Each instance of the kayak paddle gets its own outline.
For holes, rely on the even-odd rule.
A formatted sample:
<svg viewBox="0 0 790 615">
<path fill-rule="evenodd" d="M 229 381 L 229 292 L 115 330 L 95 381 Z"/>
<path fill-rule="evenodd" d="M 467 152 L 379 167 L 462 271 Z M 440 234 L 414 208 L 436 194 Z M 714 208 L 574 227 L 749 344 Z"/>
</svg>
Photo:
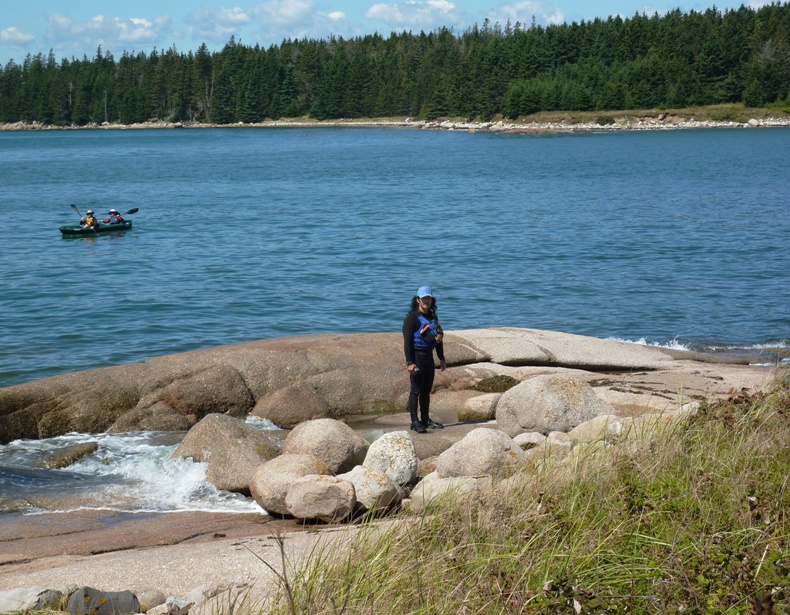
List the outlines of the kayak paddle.
<svg viewBox="0 0 790 615">
<path fill-rule="evenodd" d="M 126 211 L 124 215 L 129 215 L 137 213 L 139 210 L 139 208 L 133 208 L 127 211 Z M 82 215 L 76 205 L 72 204 L 71 203 L 71 207 L 76 213 L 82 217 Z"/>
</svg>

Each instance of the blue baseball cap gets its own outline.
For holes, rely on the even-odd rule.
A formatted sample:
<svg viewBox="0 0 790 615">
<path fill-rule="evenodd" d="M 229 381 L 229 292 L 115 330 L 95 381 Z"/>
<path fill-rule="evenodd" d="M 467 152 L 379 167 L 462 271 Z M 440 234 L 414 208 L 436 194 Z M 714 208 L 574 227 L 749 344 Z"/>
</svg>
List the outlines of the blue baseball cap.
<svg viewBox="0 0 790 615">
<path fill-rule="evenodd" d="M 417 294 L 419 298 L 422 298 L 428 296 L 432 296 L 432 291 L 431 287 L 427 286 L 423 286 L 418 289 L 418 290 Z"/>
</svg>

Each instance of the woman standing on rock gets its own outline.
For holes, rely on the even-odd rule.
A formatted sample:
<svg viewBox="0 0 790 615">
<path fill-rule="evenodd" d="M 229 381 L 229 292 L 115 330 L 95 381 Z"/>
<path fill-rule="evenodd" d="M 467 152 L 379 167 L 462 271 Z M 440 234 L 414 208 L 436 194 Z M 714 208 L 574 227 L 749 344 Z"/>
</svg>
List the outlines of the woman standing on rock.
<svg viewBox="0 0 790 615">
<path fill-rule="evenodd" d="M 432 389 L 435 373 L 433 351 L 436 350 L 442 372 L 446 369 L 443 346 L 443 332 L 436 313 L 436 301 L 429 286 L 419 287 L 417 295 L 413 297 L 410 311 L 403 322 L 404 351 L 411 384 L 409 399 L 409 409 L 412 423 L 410 428 L 417 433 L 426 433 L 427 428 L 442 429 L 443 425 L 430 419 L 429 414 L 430 394 Z M 420 420 L 418 420 L 418 404 L 420 411 Z"/>
</svg>

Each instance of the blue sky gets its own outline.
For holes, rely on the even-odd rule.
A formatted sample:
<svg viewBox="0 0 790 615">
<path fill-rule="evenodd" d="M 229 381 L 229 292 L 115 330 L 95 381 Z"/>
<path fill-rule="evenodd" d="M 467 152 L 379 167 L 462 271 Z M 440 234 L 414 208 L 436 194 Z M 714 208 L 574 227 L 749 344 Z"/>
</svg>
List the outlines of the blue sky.
<svg viewBox="0 0 790 615">
<path fill-rule="evenodd" d="M 126 51 L 136 52 L 175 47 L 180 53 L 195 50 L 205 41 L 210 50 L 220 50 L 233 34 L 241 44 L 267 47 L 289 38 L 309 38 L 324 39 L 332 35 L 350 37 L 376 32 L 386 36 L 395 31 L 429 31 L 445 26 L 459 32 L 487 18 L 504 26 L 507 20 L 529 25 L 534 15 L 537 24 L 546 25 L 619 15 L 629 17 L 637 13 L 662 14 L 675 8 L 685 11 L 706 9 L 715 4 L 721 10 L 740 7 L 741 1 L 653 0 L 647 5 L 641 0 L 555 0 L 551 2 L 507 0 L 249 0 L 237 4 L 220 0 L 128 0 L 124 3 L 96 0 L 0 0 L 0 64 L 5 66 L 10 59 L 20 64 L 27 55 L 53 51 L 57 60 L 94 56 L 98 47 L 118 58 Z M 770 3 L 762 0 L 744 0 L 743 4 L 755 8 Z"/>
</svg>

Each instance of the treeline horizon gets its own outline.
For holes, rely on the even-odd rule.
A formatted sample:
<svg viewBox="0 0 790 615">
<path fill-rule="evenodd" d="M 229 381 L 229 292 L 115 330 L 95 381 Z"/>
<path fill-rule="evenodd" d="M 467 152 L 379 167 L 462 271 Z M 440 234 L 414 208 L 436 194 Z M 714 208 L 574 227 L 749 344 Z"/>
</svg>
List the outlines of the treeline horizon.
<svg viewBox="0 0 790 615">
<path fill-rule="evenodd" d="M 457 35 L 445 27 L 431 32 L 374 34 L 351 38 L 287 40 L 269 47 L 245 46 L 231 38 L 221 51 L 209 52 L 204 42 L 196 52 L 180 53 L 176 50 L 125 53 L 117 60 L 99 47 L 94 58 L 56 60 L 53 53 L 28 55 L 20 66 L 12 60 L 0 69 L 0 123 L 37 122 L 48 125 L 131 124 L 155 121 L 229 124 L 308 116 L 319 120 L 364 117 L 462 118 L 487 120 L 499 115 L 512 119 L 542 111 L 592 111 L 675 108 L 737 102 L 753 108 L 768 105 L 790 107 L 790 3 L 776 3 L 756 9 L 742 7 L 722 12 L 714 6 L 702 12 L 674 10 L 662 16 L 641 14 L 550 26 L 516 23 L 476 25 Z"/>
</svg>

